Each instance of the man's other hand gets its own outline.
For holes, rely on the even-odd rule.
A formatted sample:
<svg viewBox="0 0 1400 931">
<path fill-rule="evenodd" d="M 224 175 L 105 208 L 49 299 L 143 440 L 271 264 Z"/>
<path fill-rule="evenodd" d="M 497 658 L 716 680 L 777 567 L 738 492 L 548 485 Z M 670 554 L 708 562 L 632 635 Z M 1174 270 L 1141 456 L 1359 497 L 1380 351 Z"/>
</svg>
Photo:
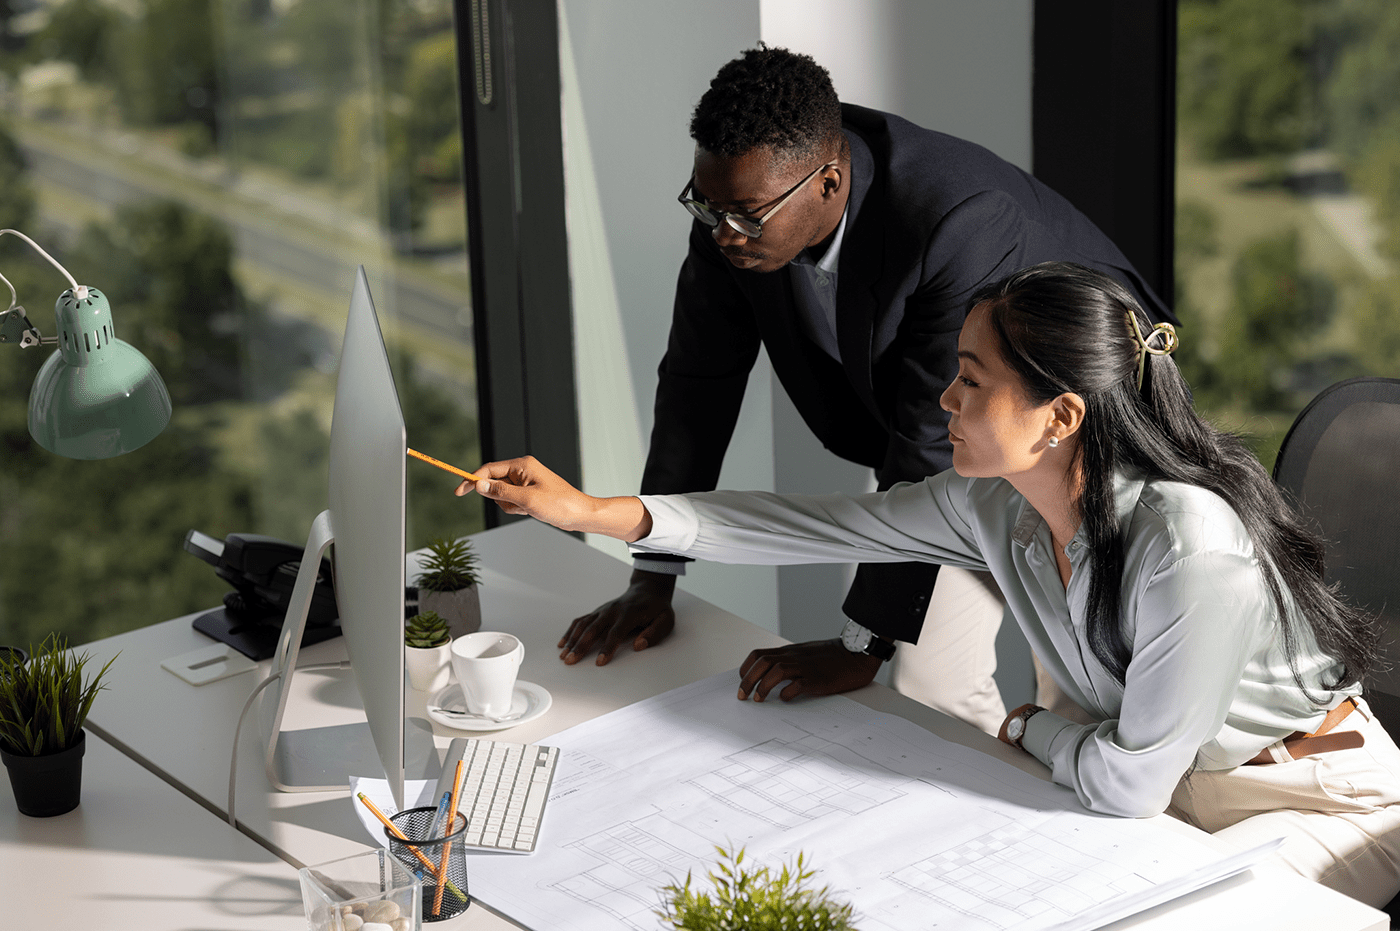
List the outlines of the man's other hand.
<svg viewBox="0 0 1400 931">
<path fill-rule="evenodd" d="M 874 656 L 852 653 L 845 648 L 838 638 L 753 650 L 740 668 L 741 678 L 738 695 L 739 700 L 747 700 L 751 693 L 754 701 L 764 701 L 772 689 L 784 681 L 790 682 L 778 695 L 782 700 L 788 701 L 800 695 L 822 696 L 855 690 L 872 682 L 881 665 L 881 660 Z"/>
<path fill-rule="evenodd" d="M 629 587 L 621 596 L 574 620 L 558 644 L 563 662 L 572 666 L 598 648 L 597 666 L 605 666 L 625 639 L 632 638 L 633 651 L 641 651 L 664 640 L 674 630 L 675 618 L 671 603 L 677 576 L 638 570 L 633 571 Z"/>
</svg>

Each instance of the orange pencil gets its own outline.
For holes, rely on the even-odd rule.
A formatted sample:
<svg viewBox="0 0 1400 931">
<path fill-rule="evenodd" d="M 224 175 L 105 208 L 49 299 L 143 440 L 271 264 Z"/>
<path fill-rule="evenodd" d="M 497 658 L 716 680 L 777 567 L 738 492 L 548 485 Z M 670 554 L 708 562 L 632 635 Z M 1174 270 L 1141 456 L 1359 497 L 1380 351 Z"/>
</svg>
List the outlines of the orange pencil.
<svg viewBox="0 0 1400 931">
<path fill-rule="evenodd" d="M 443 462 L 411 448 L 406 448 L 407 454 L 438 468 L 471 481 L 475 482 L 480 480 L 479 476 Z"/>
<path fill-rule="evenodd" d="M 450 799 L 447 833 L 451 834 L 454 828 L 462 782 L 463 760 L 458 758 L 453 778 L 453 787 Z M 436 876 L 437 890 L 434 898 L 433 913 L 436 917 L 440 912 L 441 901 L 452 842 L 449 840 L 444 844 L 441 859 L 437 869 Z"/>
<path fill-rule="evenodd" d="M 408 839 L 396 825 L 388 818 L 382 812 L 364 793 L 357 793 L 357 797 L 378 820 L 398 839 L 408 844 Z M 437 870 L 436 866 L 414 846 L 409 845 L 407 848 L 420 862 L 427 870 Z M 467 900 L 455 884 L 449 882 L 447 884 L 462 902 Z M 439 897 L 441 893 L 441 887 L 439 887 Z"/>
</svg>

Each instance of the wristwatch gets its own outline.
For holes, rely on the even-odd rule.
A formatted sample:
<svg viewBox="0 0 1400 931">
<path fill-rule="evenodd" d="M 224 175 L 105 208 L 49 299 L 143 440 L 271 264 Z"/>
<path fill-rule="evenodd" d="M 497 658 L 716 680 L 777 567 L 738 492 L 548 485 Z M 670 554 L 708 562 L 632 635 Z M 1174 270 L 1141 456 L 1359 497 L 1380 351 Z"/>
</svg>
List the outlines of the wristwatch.
<svg viewBox="0 0 1400 931">
<path fill-rule="evenodd" d="M 886 662 L 894 656 L 897 644 L 876 635 L 869 629 L 853 620 L 848 620 L 842 631 L 841 641 L 846 650 L 854 653 L 874 656 Z"/>
<path fill-rule="evenodd" d="M 1019 714 L 1007 722 L 1006 734 L 1009 741 L 1016 747 L 1024 750 L 1022 743 L 1028 720 L 1037 713 L 1046 709 L 1039 706 L 1029 705 Z"/>
</svg>

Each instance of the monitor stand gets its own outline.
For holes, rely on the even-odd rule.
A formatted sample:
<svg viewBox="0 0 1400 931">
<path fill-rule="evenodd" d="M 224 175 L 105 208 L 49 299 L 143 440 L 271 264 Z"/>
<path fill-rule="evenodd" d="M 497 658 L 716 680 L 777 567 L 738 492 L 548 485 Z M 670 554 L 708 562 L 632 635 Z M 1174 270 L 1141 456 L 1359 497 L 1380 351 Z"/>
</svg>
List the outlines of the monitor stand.
<svg viewBox="0 0 1400 931">
<path fill-rule="evenodd" d="M 281 678 L 262 693 L 259 714 L 264 750 L 264 767 L 270 783 L 281 792 L 344 791 L 353 775 L 361 777 L 385 773 L 396 805 L 403 808 L 405 773 L 419 779 L 437 778 L 441 768 L 430 723 L 419 718 L 405 718 L 402 734 L 402 767 L 385 766 L 367 723 L 282 731 L 282 724 L 322 555 L 334 540 L 329 509 L 313 521 L 268 678 Z M 404 675 L 402 660 L 397 673 Z"/>
</svg>

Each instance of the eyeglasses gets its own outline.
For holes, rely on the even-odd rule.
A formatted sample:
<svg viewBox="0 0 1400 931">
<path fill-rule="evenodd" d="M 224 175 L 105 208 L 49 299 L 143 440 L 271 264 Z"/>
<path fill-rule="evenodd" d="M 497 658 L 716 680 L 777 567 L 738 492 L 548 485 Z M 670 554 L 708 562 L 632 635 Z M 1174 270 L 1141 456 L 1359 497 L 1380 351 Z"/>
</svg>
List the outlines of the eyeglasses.
<svg viewBox="0 0 1400 931">
<path fill-rule="evenodd" d="M 694 174 L 679 196 L 678 201 L 693 216 L 711 228 L 717 228 L 722 221 L 747 238 L 758 239 L 762 234 L 763 224 L 767 222 L 809 181 L 837 162 L 829 162 L 820 166 L 807 175 L 782 196 L 761 218 L 736 213 L 717 210 L 706 203 L 689 197 L 694 183 Z"/>
</svg>

